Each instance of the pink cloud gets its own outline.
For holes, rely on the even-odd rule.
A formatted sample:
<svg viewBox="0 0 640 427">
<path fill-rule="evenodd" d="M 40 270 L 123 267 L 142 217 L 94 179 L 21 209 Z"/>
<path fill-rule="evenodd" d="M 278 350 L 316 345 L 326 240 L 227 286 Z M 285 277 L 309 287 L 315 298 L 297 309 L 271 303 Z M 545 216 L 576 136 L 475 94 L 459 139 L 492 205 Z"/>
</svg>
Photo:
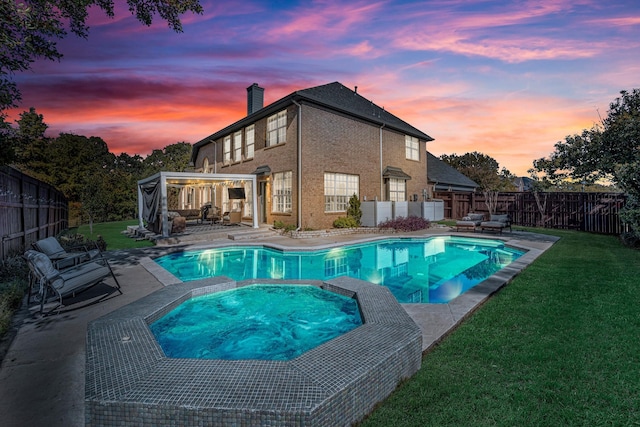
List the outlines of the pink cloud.
<svg viewBox="0 0 640 427">
<path fill-rule="evenodd" d="M 367 83 L 367 76 L 357 76 L 347 85 L 358 85 L 358 93 L 436 139 L 426 145 L 428 150 L 438 156 L 442 154 L 461 154 L 476 151 L 489 155 L 497 160 L 501 166 L 520 176 L 527 176 L 534 159 L 547 156 L 553 151 L 555 143 L 592 126 L 598 119 L 598 107 L 603 115 L 615 95 L 605 93 L 595 94 L 585 93 L 582 99 L 534 94 L 527 90 L 487 95 L 476 93 L 472 82 L 451 80 L 446 82 L 426 79 L 419 81 L 401 80 L 397 73 L 376 74 L 375 83 Z"/>
<path fill-rule="evenodd" d="M 512 98 L 472 100 L 459 99 L 457 103 L 445 102 L 446 108 L 442 109 L 437 107 L 432 111 L 430 125 L 436 138 L 436 142 L 427 144 L 429 151 L 436 155 L 453 153 L 462 154 L 473 151 L 479 151 L 496 159 L 501 166 L 520 176 L 526 175 L 534 159 L 547 156 L 554 150 L 554 144 L 568 135 L 579 133 L 586 128 L 590 128 L 598 118 L 596 109 L 589 105 L 583 105 L 577 109 L 574 100 L 523 94 Z M 432 105 L 441 105 L 439 100 Z"/>
<path fill-rule="evenodd" d="M 549 24 L 531 27 L 531 31 L 526 31 L 526 25 L 541 23 L 558 15 L 566 15 L 566 28 L 579 27 L 583 24 L 571 20 L 571 13 L 576 4 L 572 2 L 525 2 L 505 6 L 494 12 L 490 11 L 470 13 L 455 8 L 456 4 L 434 10 L 426 9 L 404 11 L 403 16 L 421 16 L 421 20 L 412 19 L 410 24 L 402 26 L 391 38 L 396 48 L 409 50 L 449 52 L 462 55 L 486 57 L 512 63 L 534 60 L 563 58 L 570 59 L 592 57 L 606 50 L 611 45 L 603 41 L 586 40 L 582 38 L 573 38 L 571 31 L 559 32 Z M 423 20 L 431 24 L 425 28 L 422 24 Z"/>
<path fill-rule="evenodd" d="M 294 34 L 322 33 L 323 37 L 334 39 L 345 34 L 358 24 L 369 21 L 374 14 L 385 4 L 381 2 L 376 3 L 360 2 L 345 4 L 344 2 L 327 0 L 318 0 L 298 8 L 287 14 L 289 21 L 283 24 L 277 21 L 268 34 L 273 37 L 290 37 Z"/>
</svg>

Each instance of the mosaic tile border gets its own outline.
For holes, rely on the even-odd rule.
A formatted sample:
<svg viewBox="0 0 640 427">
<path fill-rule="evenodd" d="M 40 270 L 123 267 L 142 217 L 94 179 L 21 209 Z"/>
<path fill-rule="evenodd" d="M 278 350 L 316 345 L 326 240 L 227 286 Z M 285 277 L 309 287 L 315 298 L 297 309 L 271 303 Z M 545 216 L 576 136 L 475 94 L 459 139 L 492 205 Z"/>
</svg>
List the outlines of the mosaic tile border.
<svg viewBox="0 0 640 427">
<path fill-rule="evenodd" d="M 357 298 L 362 312 L 363 325 L 290 361 L 269 361 L 249 360 L 237 361 L 178 359 L 166 358 L 147 325 L 190 296 L 245 286 L 250 283 L 236 283 L 223 276 L 210 279 L 171 285 L 92 322 L 88 325 L 85 400 L 85 425 L 91 427 L 118 426 L 234 426 L 257 425 L 280 426 L 347 426 L 363 418 L 395 389 L 399 382 L 414 375 L 421 366 L 422 336 L 419 328 L 386 288 L 348 277 L 322 282 L 321 286 L 328 290 Z M 317 281 L 296 281 L 316 285 Z"/>
</svg>

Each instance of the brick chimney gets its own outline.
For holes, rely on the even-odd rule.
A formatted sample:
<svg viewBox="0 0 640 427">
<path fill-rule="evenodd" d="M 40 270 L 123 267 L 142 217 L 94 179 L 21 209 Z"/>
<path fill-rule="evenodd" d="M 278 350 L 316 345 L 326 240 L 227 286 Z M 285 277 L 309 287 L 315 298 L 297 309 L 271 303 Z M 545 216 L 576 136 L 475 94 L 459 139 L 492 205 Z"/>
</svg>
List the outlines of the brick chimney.
<svg viewBox="0 0 640 427">
<path fill-rule="evenodd" d="M 258 83 L 254 83 L 249 87 L 247 89 L 247 115 L 250 115 L 255 112 L 263 108 L 264 94 L 264 88 L 259 87 Z"/>
</svg>

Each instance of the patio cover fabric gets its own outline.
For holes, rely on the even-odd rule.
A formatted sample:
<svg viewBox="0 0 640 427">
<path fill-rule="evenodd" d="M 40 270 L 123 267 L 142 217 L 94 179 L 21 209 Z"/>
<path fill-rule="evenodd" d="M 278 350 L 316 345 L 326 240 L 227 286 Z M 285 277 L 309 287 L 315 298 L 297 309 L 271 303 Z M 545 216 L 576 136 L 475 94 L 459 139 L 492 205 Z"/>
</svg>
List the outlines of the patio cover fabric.
<svg viewBox="0 0 640 427">
<path fill-rule="evenodd" d="M 149 222 L 153 222 L 157 215 L 160 208 L 160 196 L 161 198 L 160 179 L 155 179 L 144 184 L 138 185 L 141 191 L 142 203 L 142 213 L 141 211 L 142 218 Z"/>
<path fill-rule="evenodd" d="M 251 182 L 252 201 L 252 228 L 259 228 L 258 221 L 258 211 L 257 204 L 258 202 L 256 184 L 256 175 L 252 174 L 223 174 L 207 173 L 185 172 L 160 172 L 150 177 L 138 181 L 138 196 L 139 228 L 144 228 L 144 219 L 151 224 L 160 214 L 162 218 L 162 237 L 169 237 L 170 230 L 168 218 L 167 193 L 168 181 L 170 186 L 185 186 L 208 182 L 212 183 L 234 181 L 247 181 Z"/>
</svg>

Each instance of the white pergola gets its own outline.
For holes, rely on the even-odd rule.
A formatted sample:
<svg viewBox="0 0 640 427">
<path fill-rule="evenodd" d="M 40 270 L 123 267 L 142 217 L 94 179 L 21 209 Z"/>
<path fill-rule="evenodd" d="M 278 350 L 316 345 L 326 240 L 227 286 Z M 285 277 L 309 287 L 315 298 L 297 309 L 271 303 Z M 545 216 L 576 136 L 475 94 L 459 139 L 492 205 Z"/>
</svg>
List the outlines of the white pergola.
<svg viewBox="0 0 640 427">
<path fill-rule="evenodd" d="M 243 181 L 247 181 L 251 182 L 251 187 L 252 201 L 251 205 L 252 219 L 252 228 L 259 228 L 258 221 L 258 204 L 256 181 L 256 175 L 252 174 L 228 174 L 206 173 L 184 172 L 160 172 L 137 182 L 138 195 L 138 205 L 139 227 L 144 228 L 144 217 L 151 207 L 152 212 L 159 212 L 162 217 L 162 237 L 169 237 L 170 231 L 168 216 L 168 211 L 167 190 L 168 186 L 178 187 L 195 186 L 211 183 L 211 184 Z M 145 193 L 158 190 L 159 185 L 159 199 L 152 202 L 158 206 L 149 206 L 149 201 L 145 201 Z"/>
</svg>

